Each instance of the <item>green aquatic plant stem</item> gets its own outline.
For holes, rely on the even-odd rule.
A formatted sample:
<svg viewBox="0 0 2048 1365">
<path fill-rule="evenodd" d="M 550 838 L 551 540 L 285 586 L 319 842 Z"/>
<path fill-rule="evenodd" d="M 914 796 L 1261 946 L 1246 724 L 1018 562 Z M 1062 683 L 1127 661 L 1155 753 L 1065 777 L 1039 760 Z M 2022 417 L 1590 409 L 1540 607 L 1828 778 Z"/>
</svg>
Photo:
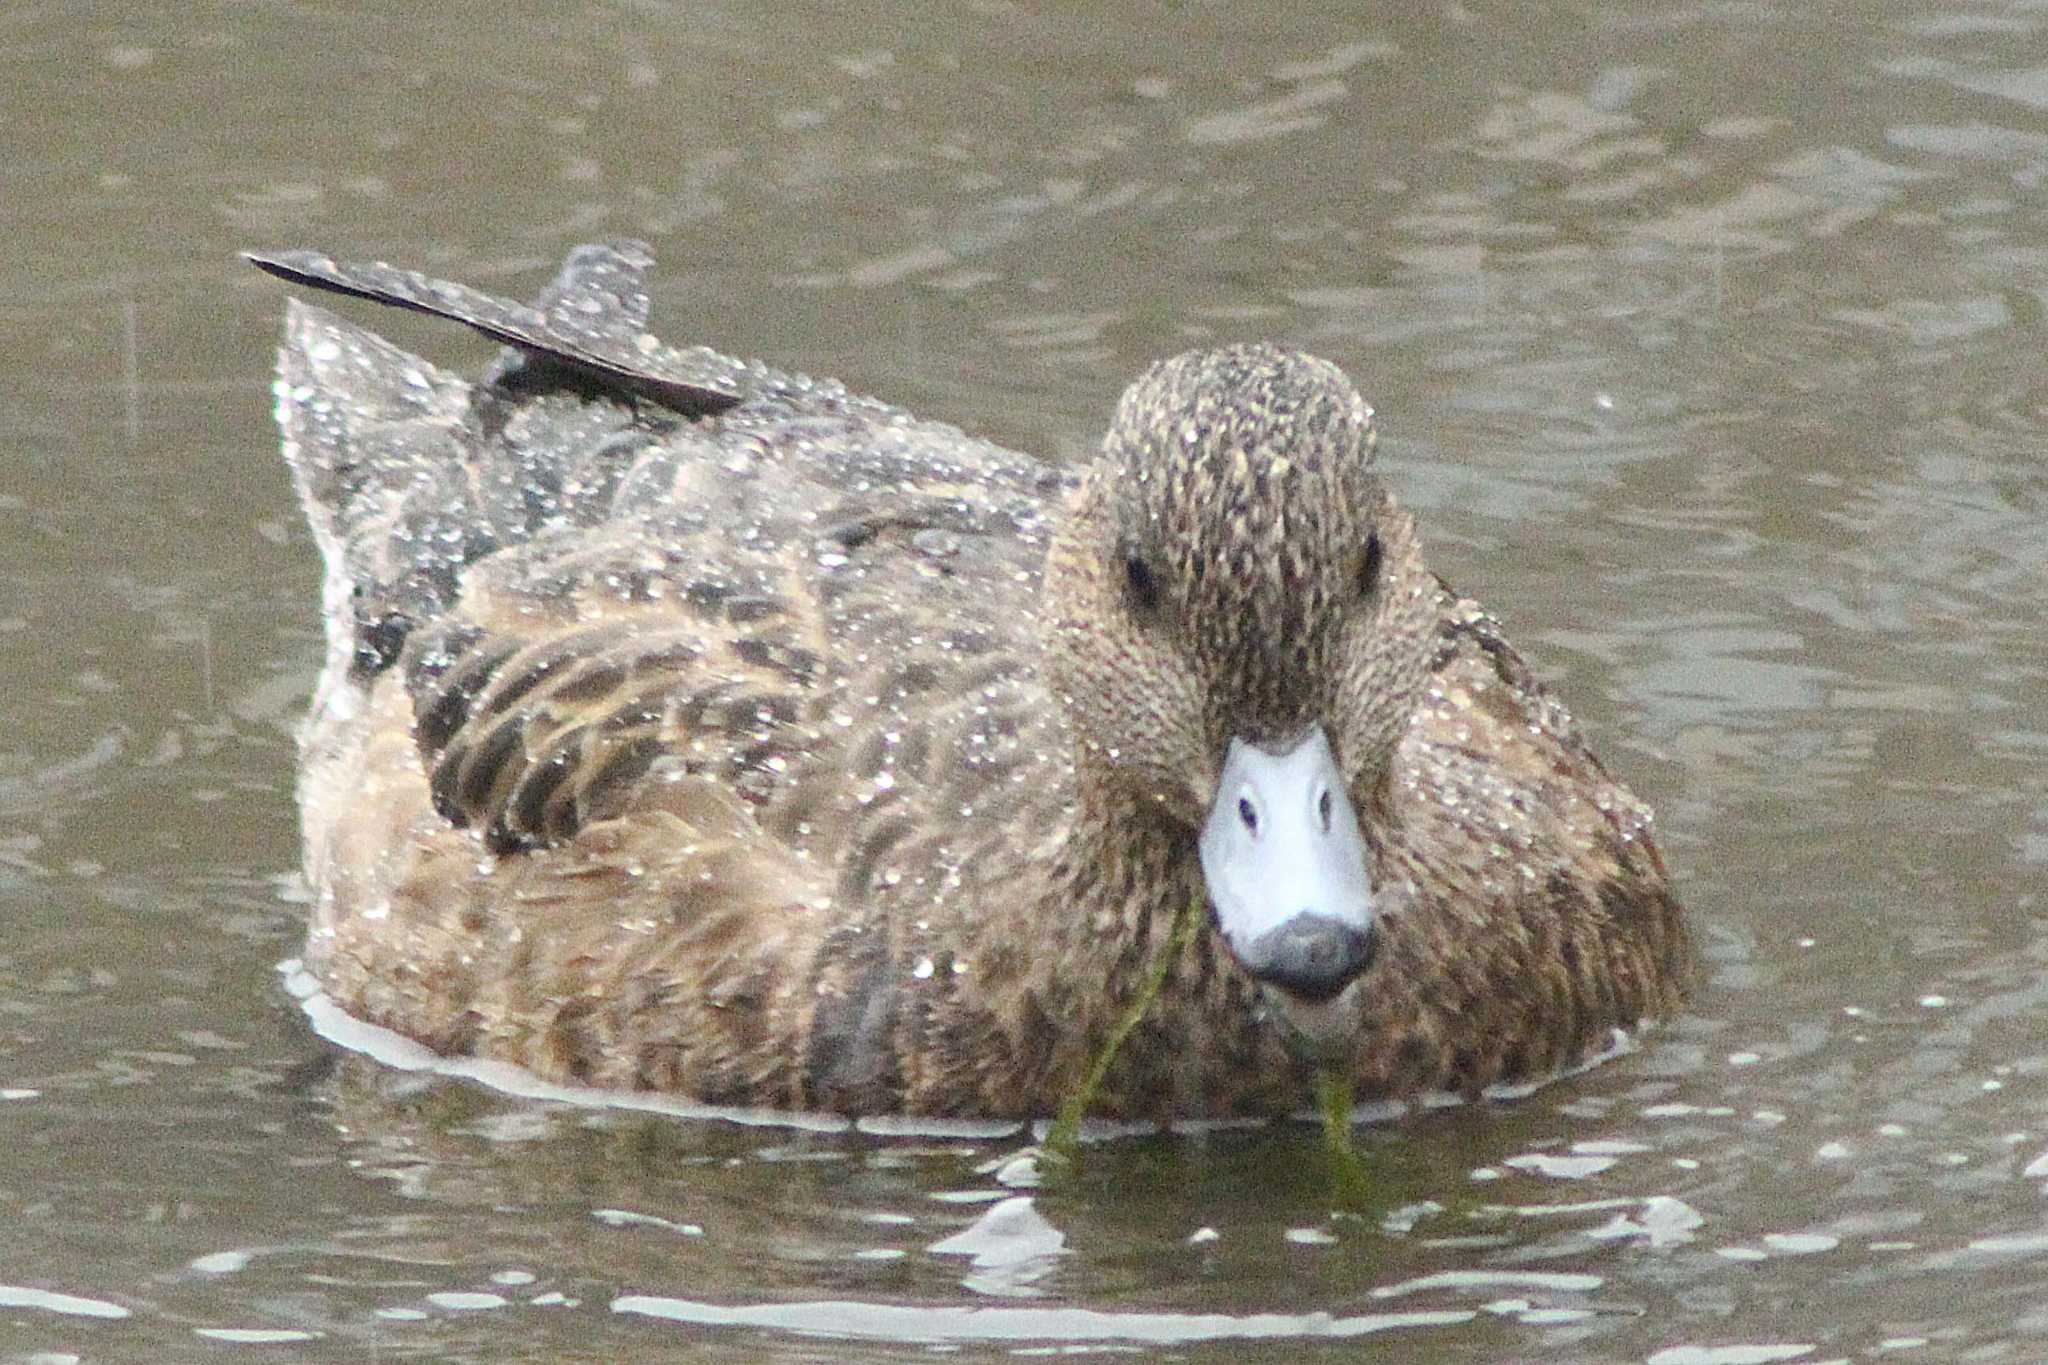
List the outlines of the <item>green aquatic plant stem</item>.
<svg viewBox="0 0 2048 1365">
<path fill-rule="evenodd" d="M 1078 1144 L 1080 1125 L 1123 1042 L 1142 1020 L 1161 990 L 1172 966 L 1192 936 L 1204 908 L 1201 900 L 1192 900 L 1176 914 L 1164 947 L 1156 956 L 1127 1009 L 1116 1022 L 1079 1083 L 1063 1102 L 1041 1146 L 1051 1165 L 1070 1166 Z M 1316 1098 L 1339 1205 L 1362 1206 L 1369 1189 L 1365 1170 L 1352 1142 L 1351 1121 L 1353 1090 L 1348 1071 L 1326 1064 L 1316 1071 Z"/>
<path fill-rule="evenodd" d="M 1079 1127 L 1121 1045 L 1142 1019 L 1158 995 L 1173 965 L 1192 935 L 1204 908 L 1199 897 L 1188 902 L 1175 916 L 1165 944 L 1156 957 L 1129 1006 L 1111 1030 L 1078 1086 L 1066 1097 L 1048 1132 L 1042 1148 L 1048 1155 L 1063 1163 L 1071 1160 L 1078 1141 Z"/>
<path fill-rule="evenodd" d="M 1369 1189 L 1365 1171 L 1352 1141 L 1353 1088 L 1349 1072 L 1326 1064 L 1317 1070 L 1316 1091 L 1325 1147 L 1331 1162 L 1333 1179 L 1340 1205 L 1362 1206 Z"/>
</svg>

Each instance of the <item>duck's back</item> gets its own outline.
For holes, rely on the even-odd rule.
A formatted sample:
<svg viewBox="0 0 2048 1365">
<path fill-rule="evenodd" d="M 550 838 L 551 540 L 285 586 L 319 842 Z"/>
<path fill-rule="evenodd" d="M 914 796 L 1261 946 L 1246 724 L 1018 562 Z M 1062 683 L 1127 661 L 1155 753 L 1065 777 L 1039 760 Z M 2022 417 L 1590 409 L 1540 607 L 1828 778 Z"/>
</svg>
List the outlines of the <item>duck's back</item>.
<svg viewBox="0 0 2048 1365">
<path fill-rule="evenodd" d="M 621 986 L 589 960 L 627 951 L 649 917 L 680 922 L 674 881 L 699 886 L 690 947 L 679 942 L 667 988 L 730 1004 L 735 992 L 831 995 L 832 974 L 862 971 L 862 954 L 825 952 L 823 938 L 861 932 L 891 897 L 940 896 L 933 874 L 965 857 L 935 844 L 951 824 L 935 811 L 981 809 L 997 829 L 1004 804 L 1066 782 L 1066 745 L 1039 679 L 1033 600 L 1061 475 L 1045 466 L 840 389 L 699 351 L 673 352 L 644 336 L 643 256 L 584 248 L 529 317 L 571 319 L 596 348 L 644 356 L 714 397 L 701 405 L 653 396 L 542 350 L 509 351 L 479 383 L 468 384 L 319 309 L 293 304 L 280 364 L 279 413 L 298 487 L 327 560 L 328 662 L 307 731 L 302 797 L 312 879 L 321 898 L 313 945 L 350 1007 L 447 1047 L 488 1018 L 535 1030 L 533 1064 L 616 1083 L 651 1083 L 647 1076 L 595 1074 L 623 1046 L 562 1036 L 549 980 L 579 979 L 578 998 Z M 524 973 L 474 965 L 510 941 L 527 943 Z M 742 1069 L 774 1064 L 707 1037 L 704 1051 Z M 706 937 L 749 941 L 745 952 L 704 952 Z M 760 1097 L 759 1075 L 733 1075 L 731 1093 Z M 618 879 L 624 899 L 566 880 Z M 529 993 L 525 1005 L 482 1004 L 505 989 Z M 641 961 L 635 991 L 665 988 Z M 453 310 L 517 306 L 471 296 Z"/>
</svg>

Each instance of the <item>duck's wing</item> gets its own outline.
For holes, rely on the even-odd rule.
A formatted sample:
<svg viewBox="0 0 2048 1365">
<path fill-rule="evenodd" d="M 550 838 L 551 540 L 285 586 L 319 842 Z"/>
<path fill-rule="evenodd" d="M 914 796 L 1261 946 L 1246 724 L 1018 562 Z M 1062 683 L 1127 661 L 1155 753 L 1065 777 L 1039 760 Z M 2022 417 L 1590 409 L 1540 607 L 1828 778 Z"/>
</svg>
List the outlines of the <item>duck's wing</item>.
<svg viewBox="0 0 2048 1365">
<path fill-rule="evenodd" d="M 647 317 L 645 248 L 627 244 L 579 247 L 533 307 L 383 265 L 346 265 L 314 251 L 247 254 L 257 266 L 294 282 L 461 321 L 509 346 L 481 383 L 473 386 L 322 310 L 291 300 L 276 386 L 278 419 L 302 503 L 329 564 L 327 611 L 332 644 L 351 651 L 365 674 L 391 664 L 413 624 L 437 616 L 453 600 L 460 571 L 560 515 L 602 516 L 606 468 L 618 464 L 617 443 L 643 438 L 684 413 L 643 406 L 639 396 L 653 393 L 690 411 L 720 411 L 739 401 L 732 389 L 693 381 L 730 368 L 636 341 Z M 686 361 L 695 365 L 691 383 L 675 388 Z"/>
<path fill-rule="evenodd" d="M 811 569 L 828 567 L 836 538 L 844 561 L 929 533 L 926 544 L 980 532 L 1035 536 L 1037 519 L 1064 484 L 1058 471 L 824 382 L 732 359 L 704 347 L 672 348 L 646 334 L 645 248 L 631 243 L 580 247 L 532 307 L 382 265 L 344 265 L 312 251 L 251 255 L 263 269 L 334 291 L 459 320 L 513 348 L 472 385 L 325 311 L 292 299 L 279 360 L 276 410 L 300 496 L 329 563 L 329 626 L 342 629 L 364 675 L 391 665 L 414 626 L 439 617 L 456 598 L 461 575 L 501 552 L 567 533 L 630 540 L 721 517 L 761 548 L 768 530 L 805 537 Z M 648 398 L 649 382 L 687 384 L 695 399 Z M 987 558 L 929 556 L 949 577 Z M 1035 570 L 1035 551 L 1018 562 Z"/>
<path fill-rule="evenodd" d="M 1030 618 L 1058 472 L 825 383 L 692 351 L 700 371 L 728 373 L 742 403 L 691 417 L 600 371 L 523 358 L 469 384 L 322 310 L 294 302 L 279 360 L 278 411 L 289 461 L 326 560 L 330 657 L 305 735 L 301 793 L 316 911 L 313 953 L 345 1004 L 443 1047 L 507 1055 L 558 1074 L 785 1102 L 883 1106 L 882 1049 L 857 984 L 909 947 L 868 931 L 892 896 L 931 896 L 949 809 L 992 810 L 1058 780 L 1067 749 L 1035 671 Z M 566 290 L 641 325 L 636 290 Z M 602 998 L 598 1022 L 564 1022 Z"/>
<path fill-rule="evenodd" d="M 1058 472 L 829 385 L 741 365 L 754 396 L 718 418 L 689 422 L 618 393 L 543 387 L 534 373 L 468 384 L 334 316 L 294 301 L 280 358 L 278 414 L 303 503 L 328 560 L 329 677 L 323 699 L 395 671 L 413 704 L 413 731 L 442 815 L 502 852 L 556 843 L 615 808 L 658 758 L 688 752 L 693 765 L 764 797 L 818 748 L 806 729 L 831 713 L 836 744 L 870 740 L 869 722 L 917 740 L 918 716 L 945 711 L 928 693 L 988 685 L 1030 670 L 1013 646 L 1023 640 Z"/>
<path fill-rule="evenodd" d="M 1467 1092 L 1544 1078 L 1611 1044 L 1613 1030 L 1667 1015 L 1679 1004 L 1691 979 L 1691 946 L 1653 833 L 1650 809 L 1597 761 L 1572 717 L 1478 604 L 1444 590 L 1440 598 L 1441 637 L 1430 691 L 1396 757 L 1385 825 L 1397 832 L 1396 860 L 1416 895 L 1388 920 L 1383 938 L 1380 1048 L 1364 1061 L 1362 1080 L 1373 1090 L 1436 1088 Z"/>
</svg>

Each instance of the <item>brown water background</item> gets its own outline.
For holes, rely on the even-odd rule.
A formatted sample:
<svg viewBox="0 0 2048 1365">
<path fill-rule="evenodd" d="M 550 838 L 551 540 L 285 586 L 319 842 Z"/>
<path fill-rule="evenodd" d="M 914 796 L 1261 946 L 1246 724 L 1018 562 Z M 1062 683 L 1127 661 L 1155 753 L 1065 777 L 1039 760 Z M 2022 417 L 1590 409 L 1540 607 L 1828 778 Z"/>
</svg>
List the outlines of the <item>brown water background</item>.
<svg viewBox="0 0 2048 1365">
<path fill-rule="evenodd" d="M 0 1229 L 0 1359 L 900 1359 L 1115 1347 L 1201 1360 L 1338 1357 L 1370 1346 L 1410 1361 L 2040 1360 L 2048 1357 L 2048 936 L 2048 580 L 2048 8 L 2038 3 L 1456 3 L 1403 6 L 1164 4 L 139 4 L 61 0 L 0 10 Z M 1383 1206 L 1334 1219 L 1309 1128 L 1121 1142 L 1093 1150 L 1080 1182 L 1020 1206 L 983 1165 L 1018 1144 L 790 1133 L 553 1107 L 346 1059 L 311 1034 L 273 970 L 298 947 L 291 729 L 317 666 L 317 566 L 276 453 L 267 377 L 284 291 L 234 260 L 239 246 L 314 245 L 524 295 L 574 242 L 611 234 L 655 244 L 659 331 L 824 374 L 1056 460 L 1084 457 L 1122 383 L 1153 357 L 1208 340 L 1271 337 L 1345 364 L 1381 412 L 1384 461 L 1446 576 L 1488 602 L 1658 814 L 1709 962 L 1696 1008 L 1634 1055 L 1516 1104 L 1439 1112 L 1362 1134 Z M 354 312 L 444 363 L 474 368 L 490 349 L 448 327 Z"/>
</svg>

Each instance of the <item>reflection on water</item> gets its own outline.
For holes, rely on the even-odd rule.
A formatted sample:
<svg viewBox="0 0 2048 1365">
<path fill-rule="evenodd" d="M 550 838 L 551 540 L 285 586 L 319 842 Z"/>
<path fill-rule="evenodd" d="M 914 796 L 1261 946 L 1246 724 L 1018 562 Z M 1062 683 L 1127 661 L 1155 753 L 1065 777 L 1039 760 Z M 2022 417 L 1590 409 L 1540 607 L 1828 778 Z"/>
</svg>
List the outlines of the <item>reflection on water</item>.
<svg viewBox="0 0 2048 1365">
<path fill-rule="evenodd" d="M 1416 1360 L 1734 1361 L 2040 1358 L 2048 1133 L 2044 594 L 2048 103 L 2037 7 L 1860 0 L 1818 11 L 1636 1 L 1579 12 L 1494 4 L 1300 12 L 1201 5 L 939 11 L 787 5 L 92 7 L 63 0 L 0 17 L 0 60 L 17 90 L 0 276 L 0 645 L 11 679 L 0 714 L 0 1358 L 181 1358 L 237 1349 L 398 1357 L 901 1359 L 957 1350 L 1161 1349 L 1199 1360 L 1363 1335 Z M 625 232 L 655 240 L 664 331 L 824 374 L 1056 459 L 1084 457 L 1116 392 L 1146 360 L 1196 342 L 1270 335 L 1342 361 L 1381 412 L 1388 469 L 1451 580 L 1490 603 L 1658 814 L 1708 959 L 1697 1007 L 1606 1067 L 1515 1101 L 1432 1111 L 1359 1130 L 1376 1203 L 1334 1214 L 1314 1129 L 1294 1124 L 1092 1143 L 1075 1178 L 1034 1185 L 1028 1132 L 754 1127 L 521 1098 L 329 1051 L 271 970 L 298 949 L 291 727 L 318 661 L 316 569 L 277 457 L 265 388 L 282 295 L 233 261 L 235 248 L 308 244 L 525 294 L 575 240 Z M 463 366 L 483 351 L 441 329 L 394 327 L 399 342 Z"/>
<path fill-rule="evenodd" d="M 1200 1342 L 1316 1338 L 1348 1339 L 1401 1329 L 1446 1326 L 1470 1321 L 1476 1314 L 1460 1311 L 1367 1314 L 1353 1316 L 1260 1314 L 1256 1315 L 1117 1313 L 1077 1308 L 1027 1309 L 992 1307 L 908 1307 L 882 1304 L 819 1302 L 736 1308 L 662 1297 L 622 1296 L 611 1304 L 613 1311 L 702 1326 L 746 1326 L 845 1338 L 867 1338 L 922 1344 L 986 1342 L 1138 1343 L 1156 1345 L 1181 1345 Z"/>
</svg>

